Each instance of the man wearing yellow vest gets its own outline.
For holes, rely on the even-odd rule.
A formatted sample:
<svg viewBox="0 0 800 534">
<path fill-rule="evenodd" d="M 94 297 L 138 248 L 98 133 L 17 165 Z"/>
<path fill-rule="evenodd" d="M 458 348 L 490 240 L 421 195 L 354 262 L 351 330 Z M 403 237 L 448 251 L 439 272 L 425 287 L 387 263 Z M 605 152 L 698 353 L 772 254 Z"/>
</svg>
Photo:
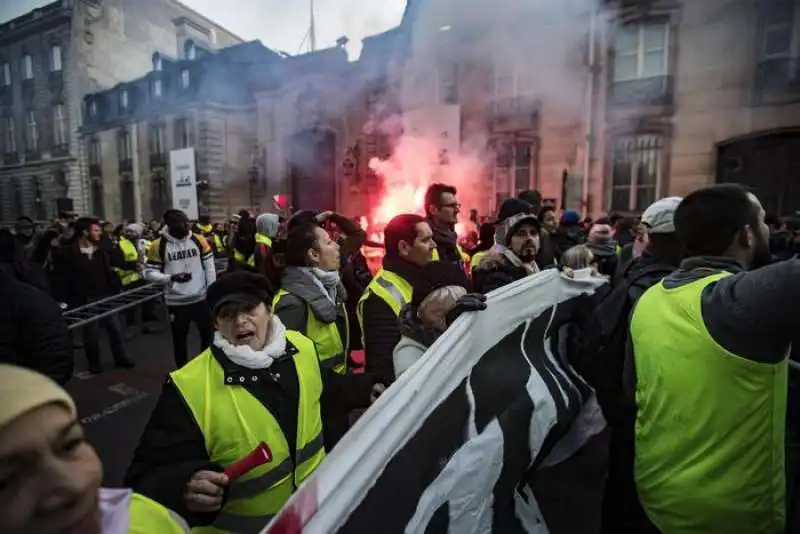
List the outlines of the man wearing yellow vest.
<svg viewBox="0 0 800 534">
<path fill-rule="evenodd" d="M 207 240 L 213 251 L 215 257 L 220 257 L 224 256 L 226 251 L 221 237 L 214 229 L 210 215 L 200 215 L 197 222 L 193 225 L 192 232 L 203 236 Z"/>
<path fill-rule="evenodd" d="M 357 314 L 362 333 L 365 353 L 365 368 L 367 372 L 375 374 L 381 382 L 388 384 L 394 381 L 393 351 L 400 338 L 398 319 L 402 307 L 411 302 L 412 286 L 421 267 L 432 260 L 432 254 L 436 246 L 430 224 L 422 217 L 415 214 L 402 214 L 393 218 L 384 229 L 385 255 L 382 261 L 382 267 L 367 287 L 358 303 Z"/>
<path fill-rule="evenodd" d="M 141 276 L 144 268 L 147 246 L 142 238 L 144 230 L 144 225 L 136 223 L 125 226 L 116 245 L 117 249 L 116 255 L 120 263 L 113 268 L 119 277 L 125 291 L 135 289 L 149 283 Z M 144 333 L 157 333 L 157 330 L 147 323 L 156 322 L 157 318 L 155 314 L 155 300 L 149 300 L 141 305 L 142 313 L 142 320 L 145 324 Z M 130 308 L 125 312 L 126 326 L 129 330 L 134 326 L 136 308 Z"/>
<path fill-rule="evenodd" d="M 763 267 L 769 262 L 768 231 L 760 201 L 737 184 L 722 184 L 698 190 L 683 198 L 674 215 L 674 228 L 688 255 L 678 270 L 645 292 L 634 308 L 630 328 L 632 351 L 626 365 L 627 390 L 634 392 L 637 411 L 635 427 L 635 480 L 644 511 L 662 534 L 699 534 L 722 533 L 778 534 L 784 532 L 786 494 L 784 440 L 786 419 L 788 354 L 800 311 L 800 260 L 791 260 Z"/>
<path fill-rule="evenodd" d="M 433 183 L 428 188 L 425 194 L 425 206 L 427 221 L 433 233 L 433 238 L 436 245 L 432 258 L 435 261 L 447 261 L 458 264 L 463 270 L 470 261 L 469 257 L 458 244 L 458 236 L 455 231 L 461 206 L 456 197 L 458 191 L 455 187 L 440 183 Z"/>
<path fill-rule="evenodd" d="M 356 389 L 352 381 L 320 366 L 314 343 L 299 332 L 288 330 L 271 311 L 272 292 L 269 282 L 258 274 L 235 272 L 220 278 L 209 290 L 208 297 L 217 330 L 212 346 L 183 367 L 171 374 L 143 435 L 127 477 L 128 483 L 140 493 L 174 510 L 187 520 L 195 534 L 215 533 L 256 534 L 262 530 L 304 480 L 310 476 L 324 459 L 322 407 L 345 397 L 353 398 Z M 262 443 L 269 447 L 273 458 L 231 481 L 222 471 L 249 454 Z M 359 407 L 366 407 L 383 388 L 370 383 L 360 390 Z"/>
</svg>

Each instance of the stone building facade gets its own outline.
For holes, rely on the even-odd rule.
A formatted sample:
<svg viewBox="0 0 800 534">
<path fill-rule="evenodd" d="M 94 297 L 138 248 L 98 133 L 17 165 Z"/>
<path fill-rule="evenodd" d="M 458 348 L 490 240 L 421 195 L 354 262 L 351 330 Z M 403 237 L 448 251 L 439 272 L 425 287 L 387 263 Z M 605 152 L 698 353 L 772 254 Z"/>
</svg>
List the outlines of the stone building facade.
<svg viewBox="0 0 800 534">
<path fill-rule="evenodd" d="M 138 77 L 152 69 L 153 54 L 157 52 L 168 58 L 177 58 L 240 43 L 241 39 L 175 0 L 59 0 L 15 19 L 0 24 L 0 221 L 9 221 L 23 214 L 41 221 L 53 217 L 58 207 L 87 213 L 91 204 L 88 159 L 77 132 L 83 120 L 83 96 Z"/>
</svg>

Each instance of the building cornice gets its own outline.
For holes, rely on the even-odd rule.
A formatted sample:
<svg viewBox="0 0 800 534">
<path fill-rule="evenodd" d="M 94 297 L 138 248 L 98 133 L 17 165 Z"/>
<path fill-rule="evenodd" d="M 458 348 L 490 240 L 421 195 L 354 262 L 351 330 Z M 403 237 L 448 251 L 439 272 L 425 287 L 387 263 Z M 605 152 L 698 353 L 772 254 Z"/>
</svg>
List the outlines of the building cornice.
<svg viewBox="0 0 800 534">
<path fill-rule="evenodd" d="M 20 40 L 30 35 L 71 21 L 74 9 L 72 0 L 59 0 L 10 20 L 0 25 L 0 45 Z"/>
</svg>

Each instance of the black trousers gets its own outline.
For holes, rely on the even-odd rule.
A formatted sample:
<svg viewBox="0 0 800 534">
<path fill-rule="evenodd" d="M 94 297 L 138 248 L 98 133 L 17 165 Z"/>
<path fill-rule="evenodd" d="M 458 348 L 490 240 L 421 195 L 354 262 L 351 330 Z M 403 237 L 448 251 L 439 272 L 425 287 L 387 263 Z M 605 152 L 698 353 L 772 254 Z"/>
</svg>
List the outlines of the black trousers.
<svg viewBox="0 0 800 534">
<path fill-rule="evenodd" d="M 188 352 L 187 341 L 190 323 L 194 323 L 198 330 L 202 346 L 200 351 L 204 350 L 210 346 L 213 339 L 214 327 L 210 310 L 207 303 L 205 300 L 192 304 L 177 306 L 168 306 L 168 313 L 170 318 L 173 347 L 175 361 L 178 369 L 188 361 Z"/>
<path fill-rule="evenodd" d="M 157 321 L 157 317 L 155 314 L 156 299 L 151 299 L 141 304 L 142 316 L 142 322 L 145 323 Z M 125 312 L 125 322 L 127 327 L 133 327 L 136 323 L 136 310 L 140 307 L 130 307 Z M 126 291 L 132 290 L 148 284 L 148 282 L 144 280 L 139 280 L 124 287 L 125 292 Z"/>
<path fill-rule="evenodd" d="M 97 321 L 87 324 L 83 330 L 83 338 L 84 350 L 90 369 L 98 369 L 100 366 L 100 361 L 101 353 L 99 345 L 99 328 L 102 326 L 106 332 L 109 342 L 113 359 L 117 363 L 123 363 L 127 361 L 119 320 L 117 314 L 113 314 Z"/>
</svg>

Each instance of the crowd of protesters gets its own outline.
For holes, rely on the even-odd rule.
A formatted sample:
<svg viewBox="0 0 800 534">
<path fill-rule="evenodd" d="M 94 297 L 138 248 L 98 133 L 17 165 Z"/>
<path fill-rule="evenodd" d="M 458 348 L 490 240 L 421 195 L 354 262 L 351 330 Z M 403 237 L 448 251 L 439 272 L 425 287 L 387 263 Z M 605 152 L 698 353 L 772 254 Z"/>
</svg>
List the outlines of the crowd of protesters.
<svg viewBox="0 0 800 534">
<path fill-rule="evenodd" d="M 382 243 L 371 243 L 356 220 L 330 211 L 299 211 L 287 217 L 241 211 L 222 223 L 204 217 L 192 222 L 181 210 L 168 210 L 160 222 L 113 224 L 64 212 L 48 229 L 22 216 L 0 240 L 0 363 L 29 367 L 62 385 L 72 376 L 74 340 L 62 312 L 152 284 L 163 285 L 175 365 L 141 439 L 126 478 L 126 511 L 147 524 L 142 532 L 184 532 L 193 527 L 210 532 L 259 532 L 348 430 L 355 415 L 426 355 L 427 348 L 462 314 L 485 310 L 487 293 L 549 268 L 573 276 L 582 268 L 609 281 L 576 312 L 570 328 L 570 363 L 594 389 L 601 411 L 585 441 L 604 449 L 601 486 L 584 503 L 568 525 L 549 525 L 551 532 L 644 533 L 783 532 L 792 498 L 793 458 L 785 456 L 785 433 L 794 434 L 790 413 L 787 427 L 787 356 L 793 336 L 800 248 L 800 218 L 768 218 L 756 197 L 737 186 L 716 186 L 654 202 L 638 218 L 614 214 L 594 220 L 544 205 L 534 190 L 504 201 L 492 219 L 469 214 L 476 230 L 460 237 L 455 231 L 461 210 L 456 187 L 433 183 L 425 194 L 425 214 L 399 214 L 384 227 Z M 38 394 L 0 413 L 0 433 L 26 436 L 17 422 L 26 418 L 77 434 L 74 403 L 56 384 L 8 367 L 0 379 L 0 405 L 19 394 L 19 382 L 36 385 Z M 158 310 L 152 301 L 120 318 L 115 313 L 82 327 L 82 345 L 91 373 L 103 372 L 98 327 L 105 329 L 115 367 L 129 368 L 137 364 L 124 342 L 142 320 L 145 333 L 154 331 Z M 273 444 L 273 462 L 257 467 L 238 484 L 223 468 L 246 456 L 263 441 Z M 66 521 L 55 508 L 43 517 L 19 511 L 9 532 L 32 532 L 29 521 Z M 366 245 L 381 247 L 381 268 L 370 270 L 364 250 Z M 199 351 L 191 350 L 186 340 L 192 323 L 201 335 Z M 100 491 L 97 476 L 88 483 L 73 500 Z M 81 515 L 75 519 L 90 534 L 105 532 Z M 89 468 L 99 469 L 93 452 L 83 449 Z"/>
</svg>

